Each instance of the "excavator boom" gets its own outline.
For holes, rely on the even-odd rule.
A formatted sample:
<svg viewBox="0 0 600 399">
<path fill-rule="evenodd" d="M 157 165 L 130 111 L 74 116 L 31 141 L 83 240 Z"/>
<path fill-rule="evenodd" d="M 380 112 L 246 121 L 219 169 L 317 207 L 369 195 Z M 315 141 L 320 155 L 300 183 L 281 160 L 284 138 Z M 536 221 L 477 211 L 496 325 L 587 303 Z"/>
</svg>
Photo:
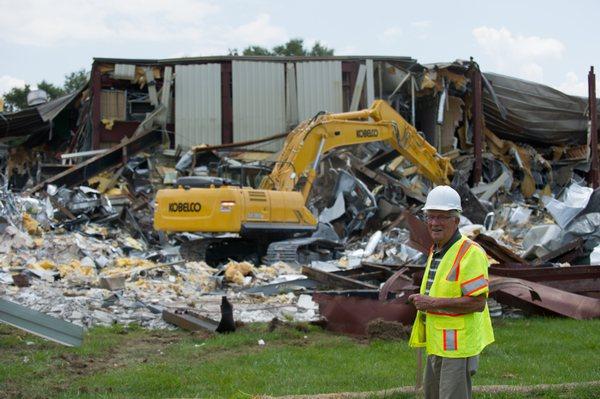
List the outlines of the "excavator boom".
<svg viewBox="0 0 600 399">
<path fill-rule="evenodd" d="M 316 175 L 316 168 L 322 156 L 332 150 L 343 146 L 358 145 L 374 142 L 387 142 L 403 156 L 417 166 L 418 172 L 436 184 L 447 184 L 453 169 L 448 159 L 441 157 L 431 145 L 400 115 L 384 101 L 376 100 L 370 108 L 359 111 L 334 114 L 321 114 L 300 124 L 288 136 L 271 173 L 263 179 L 258 189 L 228 185 L 217 185 L 206 181 L 195 184 L 192 177 L 177 184 L 178 188 L 158 190 L 153 224 L 156 230 L 209 233 L 233 233 L 265 242 L 301 234 L 306 235 L 316 229 L 317 220 L 305 205 Z"/>
</svg>

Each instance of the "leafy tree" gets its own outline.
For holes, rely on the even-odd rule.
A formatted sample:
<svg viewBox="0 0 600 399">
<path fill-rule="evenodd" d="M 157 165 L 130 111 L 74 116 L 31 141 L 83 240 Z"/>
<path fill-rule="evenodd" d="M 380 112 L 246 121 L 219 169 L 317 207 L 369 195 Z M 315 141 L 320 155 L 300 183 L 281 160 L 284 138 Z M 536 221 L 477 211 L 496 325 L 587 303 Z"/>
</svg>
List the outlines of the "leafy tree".
<svg viewBox="0 0 600 399">
<path fill-rule="evenodd" d="M 44 90 L 48 95 L 49 100 L 55 99 L 64 95 L 65 93 L 64 89 L 53 84 L 45 81 L 46 80 L 42 80 L 41 82 L 37 84 L 38 89 L 40 90 Z"/>
<path fill-rule="evenodd" d="M 296 38 L 290 40 L 286 43 L 282 45 L 276 46 L 273 49 L 273 54 L 281 56 L 305 56 L 309 53 L 304 49 L 303 44 L 303 39 Z"/>
<path fill-rule="evenodd" d="M 318 41 L 316 41 L 311 50 L 309 55 L 314 56 L 333 56 L 334 54 L 334 49 L 331 49 L 324 46 Z"/>
<path fill-rule="evenodd" d="M 71 93 L 79 89 L 83 86 L 88 82 L 90 77 L 90 73 L 83 68 L 79 70 L 66 75 L 65 76 L 65 81 L 63 87 L 65 94 Z"/>
<path fill-rule="evenodd" d="M 326 47 L 317 41 L 310 50 L 304 48 L 304 40 L 299 38 L 294 38 L 283 44 L 276 46 L 271 50 L 267 49 L 267 48 L 255 45 L 251 45 L 243 50 L 242 55 L 247 56 L 330 56 L 334 55 L 334 50 Z M 229 55 L 238 55 L 237 49 L 229 50 Z"/>
<path fill-rule="evenodd" d="M 30 91 L 30 85 L 26 84 L 25 87 L 14 87 L 8 92 L 3 95 L 3 97 L 5 104 L 5 111 L 11 113 L 27 107 L 27 96 Z"/>
<path fill-rule="evenodd" d="M 269 56 L 274 55 L 273 53 L 266 48 L 260 46 L 252 45 L 243 50 L 243 55 L 246 56 Z"/>
</svg>

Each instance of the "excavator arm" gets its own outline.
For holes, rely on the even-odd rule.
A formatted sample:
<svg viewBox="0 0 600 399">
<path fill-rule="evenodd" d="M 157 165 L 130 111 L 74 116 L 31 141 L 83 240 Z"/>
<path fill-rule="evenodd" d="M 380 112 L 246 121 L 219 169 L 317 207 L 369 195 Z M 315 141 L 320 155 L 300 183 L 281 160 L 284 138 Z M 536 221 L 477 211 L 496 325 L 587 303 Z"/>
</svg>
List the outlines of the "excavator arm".
<svg viewBox="0 0 600 399">
<path fill-rule="evenodd" d="M 437 184 L 448 184 L 448 175 L 454 172 L 450 162 L 437 154 L 436 150 L 419 135 L 414 127 L 407 122 L 386 103 L 378 99 L 370 108 L 355 112 L 332 114 L 321 114 L 299 125 L 287 138 L 274 169 L 262 182 L 258 189 L 230 185 L 216 180 L 201 181 L 206 178 L 181 178 L 177 188 L 158 190 L 153 224 L 156 230 L 173 231 L 190 231 L 204 233 L 235 233 L 247 237 L 253 236 L 263 239 L 273 239 L 300 234 L 308 234 L 316 228 L 317 220 L 305 205 L 316 175 L 316 168 L 322 156 L 333 149 L 344 146 L 365 144 L 371 142 L 387 141 L 401 154 L 419 168 L 418 172 Z"/>
<path fill-rule="evenodd" d="M 401 154 L 417 166 L 419 172 L 436 184 L 448 184 L 448 176 L 454 172 L 449 160 L 438 155 L 435 149 L 420 136 L 414 127 L 407 122 L 386 103 L 378 100 L 369 108 L 361 111 L 335 114 L 320 114 L 308 121 L 303 122 L 289 134 L 273 170 L 262 182 L 258 189 L 231 185 L 221 179 L 190 177 L 179 179 L 176 188 L 158 190 L 153 224 L 156 230 L 171 231 L 183 231 L 214 234 L 235 233 L 237 237 L 209 237 L 184 243 L 179 250 L 186 259 L 202 260 L 214 264 L 224 263 L 229 259 L 246 259 L 250 257 L 257 262 L 264 254 L 266 259 L 275 260 L 296 261 L 301 247 L 303 252 L 311 245 L 326 245 L 317 238 L 296 238 L 310 234 L 317 228 L 317 219 L 305 205 L 312 187 L 319 161 L 324 154 L 338 147 L 384 141 L 389 143 Z M 323 252 L 321 247 L 318 254 Z"/>
<path fill-rule="evenodd" d="M 371 142 L 389 142 L 391 146 L 418 168 L 418 172 L 436 184 L 449 184 L 448 176 L 454 172 L 448 159 L 440 156 L 434 147 L 418 134 L 415 128 L 384 101 L 377 100 L 367 109 L 354 112 L 318 115 L 312 119 L 301 124 L 289 134 L 271 174 L 263 179 L 260 189 L 280 191 L 291 191 L 296 190 L 301 177 L 305 175 L 306 181 L 301 189 L 305 202 L 309 194 L 316 174 L 316 168 L 322 156 L 333 149 L 344 146 L 365 144 Z"/>
</svg>

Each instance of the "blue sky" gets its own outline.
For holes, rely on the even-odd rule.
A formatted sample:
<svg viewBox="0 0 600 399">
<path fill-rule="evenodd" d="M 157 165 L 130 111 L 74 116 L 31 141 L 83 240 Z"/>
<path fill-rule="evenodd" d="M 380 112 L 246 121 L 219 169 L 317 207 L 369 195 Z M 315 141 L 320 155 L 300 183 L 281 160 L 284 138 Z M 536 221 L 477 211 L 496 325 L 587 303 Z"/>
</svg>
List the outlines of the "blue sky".
<svg viewBox="0 0 600 399">
<path fill-rule="evenodd" d="M 572 94 L 587 95 L 587 73 L 591 64 L 600 69 L 600 33 L 596 26 L 600 18 L 600 2 L 583 1 L 434 1 L 424 2 L 382 1 L 354 1 L 186 0 L 88 0 L 74 1 L 0 0 L 0 94 L 23 83 L 35 84 L 43 79 L 61 85 L 65 74 L 83 68 L 90 69 L 93 57 L 136 58 L 167 58 L 189 56 L 223 55 L 231 48 L 241 49 L 252 44 L 269 47 L 286 42 L 289 38 L 303 38 L 309 46 L 317 40 L 334 49 L 337 55 L 379 55 L 410 56 L 424 63 L 474 57 L 483 69 L 544 83 Z"/>
</svg>

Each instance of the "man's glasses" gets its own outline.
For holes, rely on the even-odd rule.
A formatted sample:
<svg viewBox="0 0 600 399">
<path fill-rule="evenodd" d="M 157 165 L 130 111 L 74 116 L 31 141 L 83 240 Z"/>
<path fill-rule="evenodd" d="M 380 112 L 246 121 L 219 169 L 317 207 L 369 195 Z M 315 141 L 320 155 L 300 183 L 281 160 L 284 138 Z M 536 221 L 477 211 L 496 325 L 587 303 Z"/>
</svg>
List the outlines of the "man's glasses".
<svg viewBox="0 0 600 399">
<path fill-rule="evenodd" d="M 441 222 L 446 222 L 454 217 L 455 216 L 449 215 L 425 215 L 425 221 L 430 222 L 436 221 Z"/>
</svg>

